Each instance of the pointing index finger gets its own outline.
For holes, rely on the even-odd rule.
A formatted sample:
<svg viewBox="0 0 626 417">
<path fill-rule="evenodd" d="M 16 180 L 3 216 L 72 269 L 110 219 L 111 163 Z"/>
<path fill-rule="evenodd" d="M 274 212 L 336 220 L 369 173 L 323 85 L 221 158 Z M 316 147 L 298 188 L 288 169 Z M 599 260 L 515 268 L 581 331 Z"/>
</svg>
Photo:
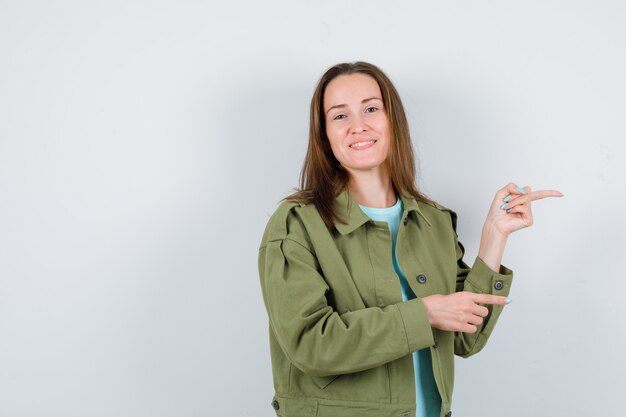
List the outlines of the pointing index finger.
<svg viewBox="0 0 626 417">
<path fill-rule="evenodd" d="M 549 197 L 562 197 L 563 195 L 562 193 L 557 190 L 538 190 L 536 191 L 532 191 L 529 195 L 529 199 L 530 201 L 535 200 L 537 200 Z"/>
<path fill-rule="evenodd" d="M 476 303 L 481 304 L 489 304 L 504 305 L 508 303 L 506 303 L 507 297 L 494 295 L 490 294 L 476 294 L 473 298 Z"/>
</svg>

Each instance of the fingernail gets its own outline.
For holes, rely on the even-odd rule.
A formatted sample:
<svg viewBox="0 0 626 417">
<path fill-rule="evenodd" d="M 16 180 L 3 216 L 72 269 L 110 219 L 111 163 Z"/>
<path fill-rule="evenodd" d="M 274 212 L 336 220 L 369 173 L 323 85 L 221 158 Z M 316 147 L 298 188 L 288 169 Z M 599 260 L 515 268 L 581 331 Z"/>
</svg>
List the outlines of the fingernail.
<svg viewBox="0 0 626 417">
<path fill-rule="evenodd" d="M 511 195 L 507 195 L 503 200 L 505 202 L 506 202 L 510 201 L 512 197 Z"/>
<path fill-rule="evenodd" d="M 508 203 L 504 203 L 506 204 L 502 204 L 500 207 L 500 209 L 503 209 L 507 207 L 508 205 Z"/>
<path fill-rule="evenodd" d="M 508 213 L 512 212 L 512 208 L 510 208 L 506 210 Z"/>
<path fill-rule="evenodd" d="M 509 304 L 513 301 L 509 298 L 506 298 L 505 300 L 505 304 Z"/>
<path fill-rule="evenodd" d="M 523 194 L 527 193 L 526 192 L 523 188 L 518 186 L 517 189 L 517 191 Z"/>
</svg>

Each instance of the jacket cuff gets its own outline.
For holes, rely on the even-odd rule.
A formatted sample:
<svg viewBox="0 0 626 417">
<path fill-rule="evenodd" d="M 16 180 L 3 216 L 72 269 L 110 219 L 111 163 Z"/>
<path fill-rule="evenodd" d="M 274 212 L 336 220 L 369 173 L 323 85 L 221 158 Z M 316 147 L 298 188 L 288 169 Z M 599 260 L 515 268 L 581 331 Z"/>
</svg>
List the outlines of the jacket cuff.
<svg viewBox="0 0 626 417">
<path fill-rule="evenodd" d="M 489 266 L 487 266 L 481 258 L 477 256 L 473 265 L 467 277 L 465 284 L 465 289 L 473 292 L 506 296 L 509 294 L 513 277 L 513 271 L 501 264 L 498 272 L 493 271 Z"/>
<path fill-rule="evenodd" d="M 407 340 L 409 353 L 431 346 L 435 345 L 433 330 L 429 323 L 427 313 L 420 297 L 403 302 L 397 304 L 403 322 Z"/>
</svg>

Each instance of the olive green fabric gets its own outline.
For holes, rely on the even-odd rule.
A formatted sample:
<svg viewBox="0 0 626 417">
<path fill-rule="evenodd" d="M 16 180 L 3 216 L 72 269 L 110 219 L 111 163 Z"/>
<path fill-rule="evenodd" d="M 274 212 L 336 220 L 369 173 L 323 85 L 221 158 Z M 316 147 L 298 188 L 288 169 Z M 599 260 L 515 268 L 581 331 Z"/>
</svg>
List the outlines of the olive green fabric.
<svg viewBox="0 0 626 417">
<path fill-rule="evenodd" d="M 467 357 L 481 351 L 504 307 L 487 305 L 490 312 L 476 333 L 449 332 L 431 328 L 421 298 L 431 295 L 467 291 L 508 296 L 513 275 L 511 270 L 502 265 L 495 273 L 477 256 L 471 269 L 463 260 L 464 250 L 456 235 L 456 213 L 438 204 L 425 204 L 404 193 L 400 194 L 404 209 L 396 244 L 396 256 L 417 298 L 403 303 L 400 282 L 392 265 L 391 234 L 386 223 L 369 219 L 346 189 L 336 198 L 335 205 L 348 224 L 337 223 L 332 231 L 327 228 L 314 206 L 285 201 L 280 204 L 267 223 L 259 249 L 258 267 L 263 298 L 269 319 L 269 337 L 275 395 L 272 402 L 277 415 L 287 417 L 345 417 L 349 416 L 408 417 L 415 415 L 415 385 L 411 352 L 430 346 L 435 379 L 442 399 L 441 416 L 449 415 L 454 379 L 454 355 Z"/>
</svg>

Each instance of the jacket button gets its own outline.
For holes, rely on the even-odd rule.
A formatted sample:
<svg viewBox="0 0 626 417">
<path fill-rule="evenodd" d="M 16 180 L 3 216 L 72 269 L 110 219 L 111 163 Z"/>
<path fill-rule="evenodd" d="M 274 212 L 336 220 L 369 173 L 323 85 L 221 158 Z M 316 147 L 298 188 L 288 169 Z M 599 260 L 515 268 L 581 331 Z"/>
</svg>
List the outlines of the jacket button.
<svg viewBox="0 0 626 417">
<path fill-rule="evenodd" d="M 426 276 L 424 274 L 420 274 L 416 277 L 417 281 L 421 284 L 424 284 L 427 280 Z"/>
<path fill-rule="evenodd" d="M 433 347 L 436 348 L 438 347 L 438 342 L 437 338 L 434 338 L 434 343 Z"/>
<path fill-rule="evenodd" d="M 452 413 L 451 411 L 450 411 L 446 413 L 445 417 L 451 417 Z"/>
<path fill-rule="evenodd" d="M 278 402 L 277 400 L 273 400 L 271 404 L 272 406 L 275 410 L 279 410 L 280 407 Z"/>
<path fill-rule="evenodd" d="M 502 281 L 499 280 L 494 283 L 494 288 L 499 291 L 500 290 L 502 290 L 504 286 Z"/>
<path fill-rule="evenodd" d="M 404 219 L 403 224 L 406 225 L 407 225 L 408 221 L 408 216 Z"/>
</svg>

